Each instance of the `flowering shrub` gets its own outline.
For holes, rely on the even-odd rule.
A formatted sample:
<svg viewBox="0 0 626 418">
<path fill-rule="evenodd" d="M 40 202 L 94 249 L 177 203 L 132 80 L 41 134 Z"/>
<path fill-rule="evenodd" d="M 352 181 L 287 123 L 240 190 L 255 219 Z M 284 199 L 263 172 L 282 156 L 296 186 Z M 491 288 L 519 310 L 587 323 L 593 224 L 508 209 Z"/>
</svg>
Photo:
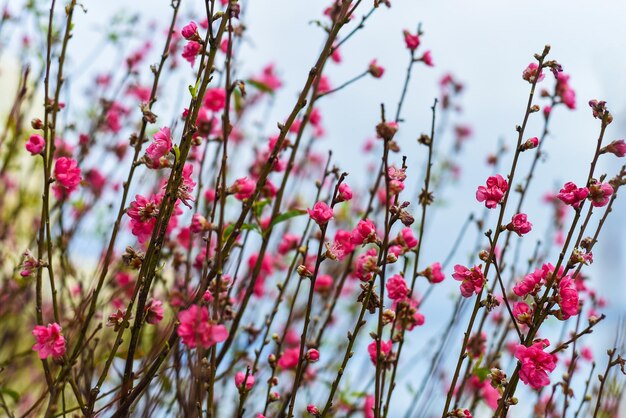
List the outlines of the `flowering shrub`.
<svg viewBox="0 0 626 418">
<path fill-rule="evenodd" d="M 325 35 L 320 51 L 311 53 L 310 66 L 286 115 L 274 126 L 265 123 L 277 97 L 284 93 L 279 62 L 245 70 L 246 1 L 207 0 L 201 10 L 183 9 L 180 0 L 172 0 L 168 27 L 149 26 L 150 38 L 127 52 L 121 44 L 137 40 L 133 30 L 141 21 L 119 19 L 106 39 L 125 53 L 109 72 L 99 68 L 83 98 L 71 97 L 64 85 L 70 61 L 87 55 L 73 48 L 73 34 L 84 8 L 74 0 L 53 2 L 46 10 L 29 1 L 21 14 L 5 8 L 0 31 L 32 18 L 44 23 L 33 36 L 44 50 L 24 49 L 22 75 L 0 136 L 0 407 L 7 416 L 194 416 L 281 417 L 308 416 L 421 417 L 438 407 L 442 417 L 509 416 L 522 411 L 540 416 L 617 416 L 624 389 L 623 328 L 606 358 L 595 358 L 584 340 L 603 319 L 606 302 L 593 289 L 585 267 L 593 263 L 593 252 L 626 178 L 625 168 L 610 174 L 599 172 L 598 159 L 625 157 L 626 142 L 614 138 L 613 116 L 604 100 L 589 100 L 588 122 L 599 129 L 588 172 L 549 192 L 545 200 L 552 217 L 525 205 L 534 176 L 550 143 L 551 115 L 580 107 L 570 78 L 547 46 L 512 81 L 529 87 L 516 137 L 487 158 L 494 173 L 470 190 L 471 199 L 462 204 L 469 218 L 458 234 L 429 231 L 431 216 L 440 210 L 449 185 L 459 177 L 464 144 L 472 134 L 471 126 L 437 117 L 460 113 L 463 83 L 449 73 L 444 74 L 422 134 L 409 133 L 401 113 L 411 84 L 438 62 L 421 27 L 396 31 L 408 65 L 396 109 L 381 104 L 379 120 L 359 121 L 372 126 L 362 152 L 376 163 L 361 172 L 350 162 L 325 153 L 324 97 L 340 95 L 367 76 L 374 83 L 387 76 L 386 64 L 371 56 L 366 67 L 344 83 L 334 83 L 327 70 L 333 65 L 349 66 L 342 54 L 371 18 L 391 7 L 390 0 L 333 0 L 315 22 Z M 425 312 L 434 303 L 453 312 L 450 320 Z M 474 247 L 464 247 L 469 224 L 478 227 Z M 435 241 L 450 251 L 437 260 L 429 250 Z M 171 77 L 181 77 L 189 89 L 172 88 Z M 534 137 L 528 120 L 543 126 Z M 451 140 L 450 153 L 441 152 L 440 144 Z M 541 231 L 542 218 L 551 220 L 547 231 Z M 532 253 L 520 247 L 536 243 Z M 415 348 L 426 348 L 416 361 Z M 400 139 L 418 137 L 409 145 Z"/>
</svg>

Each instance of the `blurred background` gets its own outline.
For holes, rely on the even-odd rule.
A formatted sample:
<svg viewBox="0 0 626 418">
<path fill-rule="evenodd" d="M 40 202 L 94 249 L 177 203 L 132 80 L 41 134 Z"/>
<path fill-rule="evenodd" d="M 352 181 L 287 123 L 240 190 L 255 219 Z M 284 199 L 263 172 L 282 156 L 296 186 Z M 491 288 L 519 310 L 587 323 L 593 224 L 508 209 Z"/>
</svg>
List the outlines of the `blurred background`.
<svg viewBox="0 0 626 418">
<path fill-rule="evenodd" d="M 435 68 L 418 65 L 414 69 L 397 138 L 409 166 L 409 187 L 421 187 L 425 147 L 419 147 L 415 138 L 430 131 L 432 99 L 439 96 L 439 80 L 448 72 L 465 85 L 460 101 L 464 112 L 454 116 L 456 122 L 471 127 L 471 138 L 463 145 L 459 178 L 436 197 L 439 208 L 431 218 L 425 237 L 424 259 L 430 262 L 444 259 L 470 212 L 482 214 L 481 205 L 474 201 L 475 189 L 493 172 L 486 162 L 489 154 L 496 151 L 500 142 L 512 148 L 516 139 L 515 125 L 521 123 L 529 88 L 520 73 L 548 43 L 552 48 L 549 56 L 561 64 L 578 96 L 576 110 L 557 109 L 553 117 L 544 157 L 538 169 L 525 208 L 534 227 L 521 251 L 528 256 L 536 240 L 543 238 L 552 216 L 541 198 L 568 180 L 579 184 L 585 180 L 599 128 L 586 102 L 591 99 L 606 100 L 615 120 L 607 132 L 607 142 L 626 137 L 626 1 L 587 2 L 555 0 L 549 2 L 441 1 L 392 0 L 392 8 L 381 7 L 367 21 L 364 28 L 340 49 L 342 63 L 330 65 L 326 73 L 334 87 L 363 72 L 373 58 L 386 69 L 382 79 L 365 78 L 322 101 L 321 105 L 327 135 L 314 145 L 320 153 L 332 148 L 334 163 L 349 174 L 350 185 L 369 186 L 372 177 L 363 168 L 378 161 L 362 151 L 365 140 L 374 136 L 374 127 L 379 119 L 381 102 L 393 113 L 398 102 L 409 58 L 402 36 L 403 28 L 414 32 L 420 23 L 424 33 L 420 50 L 431 49 Z M 324 33 L 314 21 L 321 18 L 327 2 L 314 0 L 251 0 L 242 2 L 243 19 L 247 27 L 238 64 L 240 73 L 252 74 L 272 61 L 285 85 L 267 119 L 257 114 L 259 124 L 267 122 L 267 134 L 287 116 L 307 73 L 319 51 Z M 78 12 L 68 67 L 68 96 L 79 102 L 96 74 L 113 70 L 110 64 L 139 46 L 151 32 L 160 35 L 170 20 L 170 1 L 160 0 L 87 0 L 82 3 L 87 13 Z M 594 264 L 587 268 L 593 287 L 608 300 L 607 318 L 585 342 L 592 347 L 600 365 L 605 364 L 604 350 L 613 344 L 620 318 L 626 314 L 626 240 L 626 201 L 618 199 L 594 252 Z M 5 115 L 17 82 L 19 63 L 23 58 L 22 39 L 29 34 L 28 24 L 7 34 L 0 41 L 0 115 Z M 449 313 L 445 309 L 458 291 L 457 283 L 448 278 L 433 297 L 447 303 L 427 303 L 423 309 L 428 325 L 410 336 L 418 348 L 445 326 Z M 177 99 L 185 94 L 193 71 L 188 67 L 186 76 L 164 80 L 165 98 L 155 105 L 156 113 L 173 116 L 181 106 Z M 134 43 L 112 46 L 102 41 L 113 20 L 137 15 L 140 20 L 132 27 Z M 202 1 L 183 0 L 181 24 L 202 17 Z M 453 262 L 464 263 L 476 239 L 475 228 L 470 228 Z M 417 370 L 415 375 L 402 376 L 397 399 L 411 400 L 411 382 L 424 372 Z M 615 174 L 623 162 L 609 156 L 601 158 L 597 173 Z M 95 241 L 74 249 L 89 262 L 93 262 Z M 533 118 L 527 130 L 527 137 L 540 136 L 542 118 Z M 11 12 L 18 15 L 25 2 L 10 0 L 4 2 Z M 511 151 L 501 160 L 502 174 L 509 171 Z M 442 134 L 442 151 L 450 147 L 452 132 Z M 355 22 L 372 7 L 367 0 L 356 13 Z M 520 173 L 525 173 L 531 160 L 529 156 L 521 161 Z M 155 52 L 160 49 L 161 36 L 154 36 Z M 452 344 L 451 357 L 455 357 L 460 341 Z M 553 84 L 550 73 L 543 83 Z M 421 353 L 415 349 L 405 360 Z"/>
</svg>

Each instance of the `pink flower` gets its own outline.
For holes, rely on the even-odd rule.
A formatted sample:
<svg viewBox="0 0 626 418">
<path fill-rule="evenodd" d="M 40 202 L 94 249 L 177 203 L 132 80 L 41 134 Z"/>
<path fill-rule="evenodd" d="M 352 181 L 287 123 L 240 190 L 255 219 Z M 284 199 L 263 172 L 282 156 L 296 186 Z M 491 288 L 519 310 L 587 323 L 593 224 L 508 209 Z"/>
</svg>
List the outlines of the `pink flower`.
<svg viewBox="0 0 626 418">
<path fill-rule="evenodd" d="M 158 323 L 163 319 L 164 315 L 164 310 L 161 301 L 157 300 L 150 300 L 145 307 L 145 319 L 147 323 L 154 325 Z"/>
<path fill-rule="evenodd" d="M 516 321 L 521 324 L 531 325 L 532 319 L 532 312 L 530 308 L 527 303 L 523 302 L 519 302 L 514 305 L 513 310 L 513 315 Z"/>
<path fill-rule="evenodd" d="M 62 157 L 55 161 L 54 175 L 55 181 L 53 187 L 56 198 L 66 197 L 74 191 L 75 191 L 82 180 L 81 171 L 74 159 L 66 157 Z"/>
<path fill-rule="evenodd" d="M 425 52 L 421 58 L 421 61 L 425 63 L 426 65 L 430 67 L 434 67 L 434 63 L 432 58 L 432 54 L 430 50 L 429 50 Z"/>
<path fill-rule="evenodd" d="M 408 250 L 415 248 L 418 244 L 418 239 L 414 236 L 413 232 L 410 227 L 404 227 L 400 232 L 397 238 L 398 241 Z"/>
<path fill-rule="evenodd" d="M 263 68 L 261 75 L 253 77 L 252 80 L 256 84 L 261 86 L 268 91 L 272 93 L 278 89 L 282 86 L 282 82 L 275 73 L 274 64 L 270 64 Z"/>
<path fill-rule="evenodd" d="M 370 62 L 368 69 L 368 72 L 375 78 L 381 78 L 383 75 L 385 71 L 384 67 L 381 66 L 377 64 L 377 60 L 375 59 Z"/>
<path fill-rule="evenodd" d="M 305 357 L 309 362 L 313 363 L 319 361 L 320 355 L 318 350 L 311 348 L 313 349 L 309 349 L 306 354 Z"/>
<path fill-rule="evenodd" d="M 332 289 L 333 281 L 333 280 L 332 276 L 328 275 L 320 275 L 316 278 L 314 288 L 315 293 L 316 292 L 323 293 L 327 292 Z"/>
<path fill-rule="evenodd" d="M 474 293 L 478 294 L 482 289 L 485 283 L 485 279 L 481 269 L 482 269 L 482 265 L 475 266 L 470 269 L 461 265 L 455 265 L 454 270 L 455 272 L 451 275 L 454 279 L 462 282 L 460 288 L 462 296 L 467 298 L 472 296 Z"/>
<path fill-rule="evenodd" d="M 531 223 L 527 221 L 527 215 L 523 213 L 518 213 L 512 217 L 511 223 L 506 228 L 516 233 L 520 236 L 524 235 L 531 231 L 532 227 Z"/>
<path fill-rule="evenodd" d="M 294 369 L 298 365 L 300 348 L 298 347 L 294 347 L 285 350 L 282 355 L 279 359 L 277 363 L 280 368 L 284 369 Z"/>
<path fill-rule="evenodd" d="M 60 325 L 56 323 L 52 323 L 45 326 L 38 325 L 34 327 L 32 334 L 35 338 L 36 342 L 31 349 L 38 352 L 39 358 L 43 360 L 50 356 L 51 356 L 55 359 L 62 357 L 66 351 L 66 341 L 64 337 L 61 333 L 62 329 Z"/>
<path fill-rule="evenodd" d="M 529 347 L 519 344 L 516 347 L 514 355 L 520 361 L 521 367 L 519 374 L 521 381 L 535 389 L 539 389 L 550 384 L 548 373 L 553 371 L 556 367 L 557 357 L 542 350 L 550 344 L 548 340 L 542 340 L 535 343 Z"/>
<path fill-rule="evenodd" d="M 611 143 L 604 147 L 605 148 L 601 151 L 605 152 L 611 153 L 620 158 L 625 156 L 626 154 L 626 142 L 622 139 L 618 140 L 616 140 L 611 142 Z M 27 150 L 28 148 L 28 143 L 27 145 Z"/>
<path fill-rule="evenodd" d="M 225 340 L 228 336 L 228 331 L 224 325 L 220 325 L 214 324 L 209 321 L 209 316 L 207 308 L 196 305 L 191 305 L 189 309 L 180 311 L 178 317 L 180 324 L 178 327 L 177 332 L 183 342 L 187 347 L 192 348 L 199 347 L 205 349 Z"/>
<path fill-rule="evenodd" d="M 368 351 L 372 364 L 376 365 L 377 361 L 377 341 L 372 341 L 368 346 Z M 380 346 L 380 352 L 383 357 L 387 357 L 390 353 L 392 348 L 393 343 L 390 339 L 389 341 L 381 341 Z"/>
<path fill-rule="evenodd" d="M 479 186 L 476 193 L 476 199 L 480 202 L 484 201 L 487 208 L 492 209 L 496 207 L 498 203 L 500 203 L 508 189 L 508 183 L 500 174 L 489 177 L 486 182 L 486 186 Z"/>
<path fill-rule="evenodd" d="M 172 148 L 172 140 L 170 131 L 168 127 L 163 127 L 158 132 L 153 135 L 153 141 L 146 150 L 146 155 L 149 160 L 152 168 L 166 167 L 168 164 L 165 156 L 169 153 Z"/>
<path fill-rule="evenodd" d="M 581 202 L 588 196 L 589 190 L 585 187 L 579 188 L 572 182 L 567 182 L 560 191 L 557 195 L 557 198 L 567 205 L 572 205 L 575 209 L 579 207 Z"/>
<path fill-rule="evenodd" d="M 555 88 L 556 94 L 560 97 L 562 102 L 570 109 L 576 109 L 576 95 L 574 91 L 569 84 L 569 80 L 570 76 L 560 72 L 557 75 L 557 82 Z"/>
<path fill-rule="evenodd" d="M 559 284 L 558 303 L 561 309 L 561 313 L 564 320 L 569 318 L 578 314 L 579 308 L 579 297 L 574 280 L 571 277 L 567 276 L 562 278 Z"/>
<path fill-rule="evenodd" d="M 225 107 L 226 99 L 226 91 L 222 88 L 217 87 L 206 90 L 203 101 L 205 107 L 206 107 L 212 111 L 215 112 L 219 111 Z"/>
<path fill-rule="evenodd" d="M 409 289 L 404 278 L 400 274 L 395 274 L 388 279 L 386 284 L 386 288 L 390 299 L 394 300 L 403 299 L 408 295 Z"/>
<path fill-rule="evenodd" d="M 300 241 L 300 237 L 296 234 L 286 233 L 283 237 L 278 247 L 278 253 L 283 255 L 294 249 L 296 249 Z"/>
<path fill-rule="evenodd" d="M 312 415 L 316 417 L 320 416 L 321 412 L 319 410 L 315 405 L 311 404 L 310 403 L 307 407 L 307 412 Z"/>
<path fill-rule="evenodd" d="M 424 270 L 423 274 L 429 282 L 433 284 L 442 282 L 445 278 L 445 275 L 443 274 L 441 264 L 437 262 L 431 265 Z"/>
<path fill-rule="evenodd" d="M 200 52 L 202 48 L 201 44 L 195 41 L 189 41 L 185 46 L 182 53 L 182 57 L 187 61 L 193 66 L 195 62 L 196 57 Z"/>
<path fill-rule="evenodd" d="M 527 140 L 523 143 L 521 147 L 521 151 L 524 151 L 532 149 L 537 148 L 537 147 L 539 143 L 539 139 L 536 137 L 532 137 Z"/>
<path fill-rule="evenodd" d="M 337 201 L 340 202 L 348 201 L 352 199 L 353 195 L 353 193 L 350 187 L 345 183 L 341 183 L 339 186 L 338 190 Z"/>
<path fill-rule="evenodd" d="M 356 228 L 352 231 L 351 236 L 351 243 L 354 245 L 360 245 L 364 243 L 373 242 L 376 238 L 376 232 L 374 223 L 368 219 L 359 221 Z"/>
<path fill-rule="evenodd" d="M 197 33 L 198 28 L 195 22 L 191 21 L 187 25 L 183 27 L 181 31 L 181 35 L 186 39 L 189 40 L 194 37 Z"/>
<path fill-rule="evenodd" d="M 417 49 L 420 44 L 420 39 L 418 34 L 412 35 L 408 30 L 404 30 L 403 33 L 406 46 L 409 50 L 413 51 Z"/>
<path fill-rule="evenodd" d="M 365 397 L 363 410 L 364 416 L 364 418 L 374 418 L 374 411 L 375 397 L 371 395 L 368 395 Z"/>
<path fill-rule="evenodd" d="M 142 243 L 151 236 L 158 214 L 161 201 L 160 196 L 154 196 L 149 199 L 141 195 L 135 195 L 135 201 L 131 202 L 129 209 L 127 210 L 127 214 L 131 219 L 130 223 L 132 234 L 138 237 L 139 242 Z"/>
<path fill-rule="evenodd" d="M 32 134 L 29 138 L 28 142 L 26 143 L 25 147 L 27 151 L 34 155 L 40 154 L 45 147 L 45 141 L 42 136 L 37 134 Z"/>
<path fill-rule="evenodd" d="M 235 194 L 235 198 L 241 201 L 250 198 L 253 194 L 256 187 L 256 183 L 252 180 L 246 177 L 244 177 L 236 180 L 234 184 L 230 188 L 231 192 Z"/>
<path fill-rule="evenodd" d="M 255 380 L 254 376 L 249 374 L 247 376 L 245 372 L 239 371 L 235 374 L 235 378 L 234 378 L 236 386 L 238 389 L 242 389 L 244 384 L 245 384 L 245 390 L 249 390 L 253 387 Z"/>
<path fill-rule="evenodd" d="M 314 204 L 313 209 L 307 209 L 308 212 L 311 219 L 315 221 L 319 226 L 327 224 L 329 220 L 333 218 L 334 214 L 333 213 L 333 209 L 328 206 L 325 202 L 320 201 Z"/>
<path fill-rule="evenodd" d="M 523 72 L 522 77 L 522 78 L 530 83 L 534 83 L 536 79 L 538 83 L 539 82 L 544 78 L 543 70 L 539 71 L 538 70 L 538 64 L 533 62 L 529 64 Z M 537 73 L 539 73 L 538 80 L 537 77 Z"/>
<path fill-rule="evenodd" d="M 608 202 L 614 191 L 613 187 L 608 183 L 594 183 L 589 186 L 589 193 L 588 197 L 591 202 L 592 206 L 597 207 L 601 207 L 605 206 Z"/>
<path fill-rule="evenodd" d="M 523 297 L 530 293 L 536 294 L 545 280 L 546 274 L 546 270 L 542 268 L 543 269 L 536 269 L 534 272 L 527 275 L 519 282 L 514 286 L 513 290 L 516 295 L 520 297 Z"/>
</svg>

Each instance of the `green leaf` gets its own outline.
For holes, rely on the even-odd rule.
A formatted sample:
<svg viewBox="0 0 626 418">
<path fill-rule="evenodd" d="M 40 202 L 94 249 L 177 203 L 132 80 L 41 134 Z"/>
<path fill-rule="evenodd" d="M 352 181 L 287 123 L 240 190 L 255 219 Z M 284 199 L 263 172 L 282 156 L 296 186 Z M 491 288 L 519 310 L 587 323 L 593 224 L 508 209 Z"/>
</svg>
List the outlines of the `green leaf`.
<svg viewBox="0 0 626 418">
<path fill-rule="evenodd" d="M 270 203 L 270 199 L 263 199 L 265 200 L 255 201 L 253 205 L 253 210 L 256 217 L 258 218 L 260 217 L 265 206 L 266 206 Z"/>
<path fill-rule="evenodd" d="M 490 369 L 489 369 L 485 367 L 480 367 L 482 368 L 476 368 L 473 370 L 473 374 L 478 377 L 481 382 L 485 381 L 485 380 L 490 373 Z"/>
<path fill-rule="evenodd" d="M 267 85 L 263 83 L 253 80 L 250 79 L 246 80 L 246 84 L 248 84 L 263 92 L 268 93 L 273 93 L 274 91 Z"/>
<path fill-rule="evenodd" d="M 255 224 L 251 224 L 243 223 L 240 229 L 243 231 L 246 230 L 251 230 L 256 232 L 262 235 L 262 232 L 259 226 Z M 234 229 L 235 224 L 232 224 L 227 226 L 223 233 L 223 239 L 224 241 L 228 240 Z"/>
<path fill-rule="evenodd" d="M 272 222 L 270 226 L 271 227 L 273 227 L 278 224 L 285 221 L 295 217 L 303 215 L 307 213 L 307 210 L 295 209 L 281 214 L 277 216 L 276 217 Z"/>
<path fill-rule="evenodd" d="M 11 389 L 3 387 L 0 387 L 0 393 L 2 393 L 7 395 L 12 398 L 15 403 L 18 403 L 20 398 L 20 397 L 19 393 Z"/>
</svg>

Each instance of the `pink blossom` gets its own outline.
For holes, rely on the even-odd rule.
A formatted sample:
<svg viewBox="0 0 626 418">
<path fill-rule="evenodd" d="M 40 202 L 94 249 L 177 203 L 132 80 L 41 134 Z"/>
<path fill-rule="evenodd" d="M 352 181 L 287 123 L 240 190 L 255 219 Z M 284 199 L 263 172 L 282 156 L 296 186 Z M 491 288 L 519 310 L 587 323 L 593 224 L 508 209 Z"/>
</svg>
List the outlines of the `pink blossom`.
<svg viewBox="0 0 626 418">
<path fill-rule="evenodd" d="M 476 199 L 480 202 L 485 202 L 485 206 L 490 209 L 495 208 L 499 202 L 500 203 L 508 189 L 508 183 L 500 174 L 489 177 L 486 182 L 486 186 L 479 186 L 476 193 Z"/>
<path fill-rule="evenodd" d="M 403 33 L 406 46 L 409 50 L 413 51 L 417 49 L 420 44 L 420 39 L 418 34 L 412 35 L 408 30 L 404 30 Z"/>
<path fill-rule="evenodd" d="M 534 62 L 529 64 L 523 72 L 522 78 L 530 83 L 532 83 L 536 81 L 539 82 L 544 79 L 543 70 L 539 71 L 538 64 Z M 539 73 L 538 80 L 537 77 L 537 73 Z"/>
<path fill-rule="evenodd" d="M 626 142 L 622 139 L 618 140 L 616 140 L 611 142 L 611 143 L 604 147 L 603 152 L 606 152 L 611 153 L 620 158 L 625 156 L 626 154 Z"/>
<path fill-rule="evenodd" d="M 374 418 L 374 411 L 375 397 L 371 395 L 367 395 L 365 398 L 363 408 L 364 418 Z"/>
<path fill-rule="evenodd" d="M 567 182 L 560 191 L 557 195 L 557 198 L 567 205 L 572 205 L 575 209 L 579 207 L 581 202 L 588 196 L 589 190 L 585 187 L 579 188 L 572 182 Z"/>
<path fill-rule="evenodd" d="M 437 262 L 426 268 L 423 274 L 429 282 L 433 284 L 442 282 L 446 278 L 442 270 L 442 265 L 438 262 Z"/>
<path fill-rule="evenodd" d="M 570 76 L 560 72 L 556 75 L 557 81 L 555 89 L 556 94 L 567 107 L 572 110 L 576 108 L 576 95 L 574 91 L 569 84 L 569 80 Z"/>
<path fill-rule="evenodd" d="M 327 292 L 332 289 L 333 281 L 333 280 L 332 276 L 328 275 L 320 275 L 316 278 L 314 288 L 315 292 L 323 293 Z"/>
<path fill-rule="evenodd" d="M 341 183 L 339 186 L 338 190 L 337 199 L 338 202 L 342 202 L 351 200 L 353 196 L 353 193 L 350 187 L 345 183 Z"/>
<path fill-rule="evenodd" d="M 333 213 L 333 209 L 328 206 L 325 202 L 320 201 L 315 203 L 312 209 L 307 209 L 308 212 L 311 219 L 315 221 L 319 225 L 323 225 L 327 224 L 329 220 L 333 218 L 334 214 Z"/>
<path fill-rule="evenodd" d="M 542 351 L 550 344 L 548 340 L 544 340 L 533 343 L 529 348 L 519 343 L 516 347 L 514 355 L 519 360 L 521 367 L 519 374 L 521 381 L 535 389 L 539 389 L 550 384 L 548 373 L 553 371 L 556 367 L 557 359 L 555 355 Z"/>
<path fill-rule="evenodd" d="M 245 388 L 246 390 L 250 390 L 253 386 L 255 382 L 255 379 L 253 375 L 249 374 L 246 375 L 246 373 L 241 371 L 238 371 L 235 375 L 235 384 L 238 389 L 242 389 L 244 384 L 245 384 Z"/>
<path fill-rule="evenodd" d="M 294 249 L 296 249 L 300 241 L 300 236 L 290 233 L 286 233 L 279 244 L 277 249 L 279 254 L 283 255 Z"/>
<path fill-rule="evenodd" d="M 434 62 L 432 58 L 432 54 L 430 50 L 426 50 L 421 58 L 421 61 L 425 64 L 430 67 L 434 67 Z"/>
<path fill-rule="evenodd" d="M 242 201 L 242 200 L 250 198 L 253 194 L 256 187 L 256 183 L 252 180 L 246 177 L 244 177 L 236 180 L 230 188 L 231 192 L 235 194 L 235 198 Z"/>
<path fill-rule="evenodd" d="M 163 127 L 158 132 L 153 135 L 153 141 L 146 150 L 146 155 L 150 163 L 152 168 L 166 167 L 168 164 L 165 158 L 172 148 L 172 140 L 170 131 L 168 127 Z"/>
<path fill-rule="evenodd" d="M 399 233 L 397 238 L 400 243 L 408 250 L 415 248 L 418 244 L 418 239 L 414 235 L 412 229 L 409 227 L 405 227 Z"/>
<path fill-rule="evenodd" d="M 361 254 L 357 257 L 356 264 L 356 269 L 355 274 L 358 279 L 364 282 L 370 281 L 373 276 L 373 273 L 378 270 L 377 261 L 377 252 L 375 248 L 369 248 L 365 253 Z"/>
<path fill-rule="evenodd" d="M 578 314 L 579 308 L 579 297 L 574 280 L 571 277 L 567 276 L 562 278 L 559 284 L 558 303 L 561 309 L 561 313 L 564 320 L 569 318 Z"/>
<path fill-rule="evenodd" d="M 467 298 L 472 296 L 474 293 L 478 294 L 482 289 L 485 283 L 485 279 L 481 269 L 482 269 L 482 265 L 475 266 L 469 269 L 467 267 L 460 265 L 455 265 L 454 270 L 455 272 L 451 275 L 454 279 L 462 282 L 460 288 L 462 296 Z"/>
<path fill-rule="evenodd" d="M 313 348 L 312 348 L 307 351 L 305 356 L 307 360 L 308 361 L 312 363 L 319 361 L 320 357 L 320 354 L 318 350 Z"/>
<path fill-rule="evenodd" d="M 161 199 L 160 195 L 154 196 L 149 199 L 141 195 L 135 195 L 135 201 L 131 202 L 129 209 L 127 211 L 127 215 L 131 218 L 130 227 L 131 225 L 132 234 L 138 237 L 139 242 L 142 243 L 151 236 L 158 214 Z"/>
<path fill-rule="evenodd" d="M 42 136 L 37 134 L 32 134 L 29 138 L 28 142 L 26 143 L 25 147 L 27 151 L 34 155 L 40 154 L 45 147 L 45 141 Z"/>
<path fill-rule="evenodd" d="M 285 350 L 279 359 L 277 363 L 280 368 L 284 369 L 294 369 L 298 365 L 300 352 L 300 347 L 292 347 L 294 348 L 289 348 Z"/>
<path fill-rule="evenodd" d="M 183 27 L 181 31 L 181 35 L 186 39 L 189 40 L 193 38 L 197 33 L 198 28 L 195 22 L 191 21 L 187 25 Z"/>
<path fill-rule="evenodd" d="M 75 191 L 82 180 L 81 171 L 74 159 L 66 157 L 62 157 L 55 161 L 54 175 L 55 181 L 53 188 L 57 198 L 67 197 L 74 191 Z"/>
<path fill-rule="evenodd" d="M 356 227 L 351 234 L 351 243 L 355 245 L 360 245 L 364 243 L 373 242 L 376 238 L 376 231 L 374 223 L 368 219 L 359 221 Z"/>
<path fill-rule="evenodd" d="M 520 236 L 526 234 L 531 231 L 532 225 L 527 219 L 527 215 L 523 213 L 518 213 L 512 217 L 512 221 L 507 228 L 512 231 L 516 232 Z"/>
<path fill-rule="evenodd" d="M 518 296 L 523 297 L 530 293 L 536 294 L 545 280 L 546 274 L 546 270 L 542 268 L 540 269 L 536 269 L 534 272 L 527 275 L 519 282 L 515 285 L 513 289 L 514 293 Z"/>
<path fill-rule="evenodd" d="M 377 341 L 372 341 L 368 346 L 368 351 L 372 364 L 376 365 L 377 361 Z M 383 357 L 387 357 L 390 353 L 392 348 L 393 343 L 390 339 L 389 341 L 380 341 L 380 352 Z"/>
<path fill-rule="evenodd" d="M 381 78 L 383 75 L 385 71 L 384 67 L 381 66 L 377 64 L 377 60 L 375 59 L 369 63 L 368 72 L 375 78 Z"/>
<path fill-rule="evenodd" d="M 539 139 L 536 137 L 532 137 L 527 140 L 523 143 L 521 147 L 521 151 L 524 151 L 532 149 L 537 148 L 537 147 L 539 143 Z"/>
<path fill-rule="evenodd" d="M 261 75 L 253 77 L 252 81 L 262 86 L 270 92 L 272 93 L 278 89 L 282 86 L 282 82 L 275 73 L 274 64 L 269 64 L 263 68 Z"/>
<path fill-rule="evenodd" d="M 61 333 L 62 329 L 60 325 L 56 323 L 52 323 L 45 326 L 38 325 L 33 328 L 32 334 L 35 338 L 36 342 L 31 349 L 38 352 L 39 358 L 43 360 L 50 356 L 51 356 L 55 359 L 62 357 L 66 351 L 66 341 L 64 337 Z"/>
<path fill-rule="evenodd" d="M 226 93 L 224 89 L 219 87 L 208 89 L 206 90 L 203 101 L 205 107 L 214 112 L 220 111 L 225 107 L 226 99 Z"/>
<path fill-rule="evenodd" d="M 316 417 L 320 416 L 321 412 L 319 410 L 315 405 L 311 404 L 310 403 L 307 407 L 307 412 L 312 415 Z"/>
<path fill-rule="evenodd" d="M 228 336 L 228 331 L 224 325 L 213 324 L 209 320 L 209 316 L 207 308 L 196 305 L 191 305 L 188 310 L 183 310 L 178 313 L 178 318 L 180 322 L 177 332 L 183 342 L 187 347 L 192 348 L 199 347 L 205 349 L 225 340 Z"/>
<path fill-rule="evenodd" d="M 513 308 L 513 315 L 516 321 L 521 324 L 531 325 L 532 321 L 532 312 L 528 304 L 524 302 L 517 302 Z"/>
<path fill-rule="evenodd" d="M 395 274 L 388 279 L 386 283 L 386 288 L 390 299 L 394 300 L 403 299 L 408 295 L 409 289 L 404 278 L 400 274 Z"/>
<path fill-rule="evenodd" d="M 182 57 L 187 61 L 193 66 L 195 62 L 196 57 L 200 52 L 202 48 L 201 44 L 195 41 L 189 41 L 185 46 L 182 53 Z"/>
<path fill-rule="evenodd" d="M 614 191 L 613 187 L 608 183 L 593 183 L 588 187 L 589 193 L 588 197 L 591 202 L 592 206 L 597 207 L 602 207 L 606 205 L 609 201 Z"/>
<path fill-rule="evenodd" d="M 162 320 L 164 316 L 164 312 L 163 303 L 158 300 L 150 300 L 145 307 L 145 318 L 146 322 L 153 325 L 158 324 Z"/>
</svg>

